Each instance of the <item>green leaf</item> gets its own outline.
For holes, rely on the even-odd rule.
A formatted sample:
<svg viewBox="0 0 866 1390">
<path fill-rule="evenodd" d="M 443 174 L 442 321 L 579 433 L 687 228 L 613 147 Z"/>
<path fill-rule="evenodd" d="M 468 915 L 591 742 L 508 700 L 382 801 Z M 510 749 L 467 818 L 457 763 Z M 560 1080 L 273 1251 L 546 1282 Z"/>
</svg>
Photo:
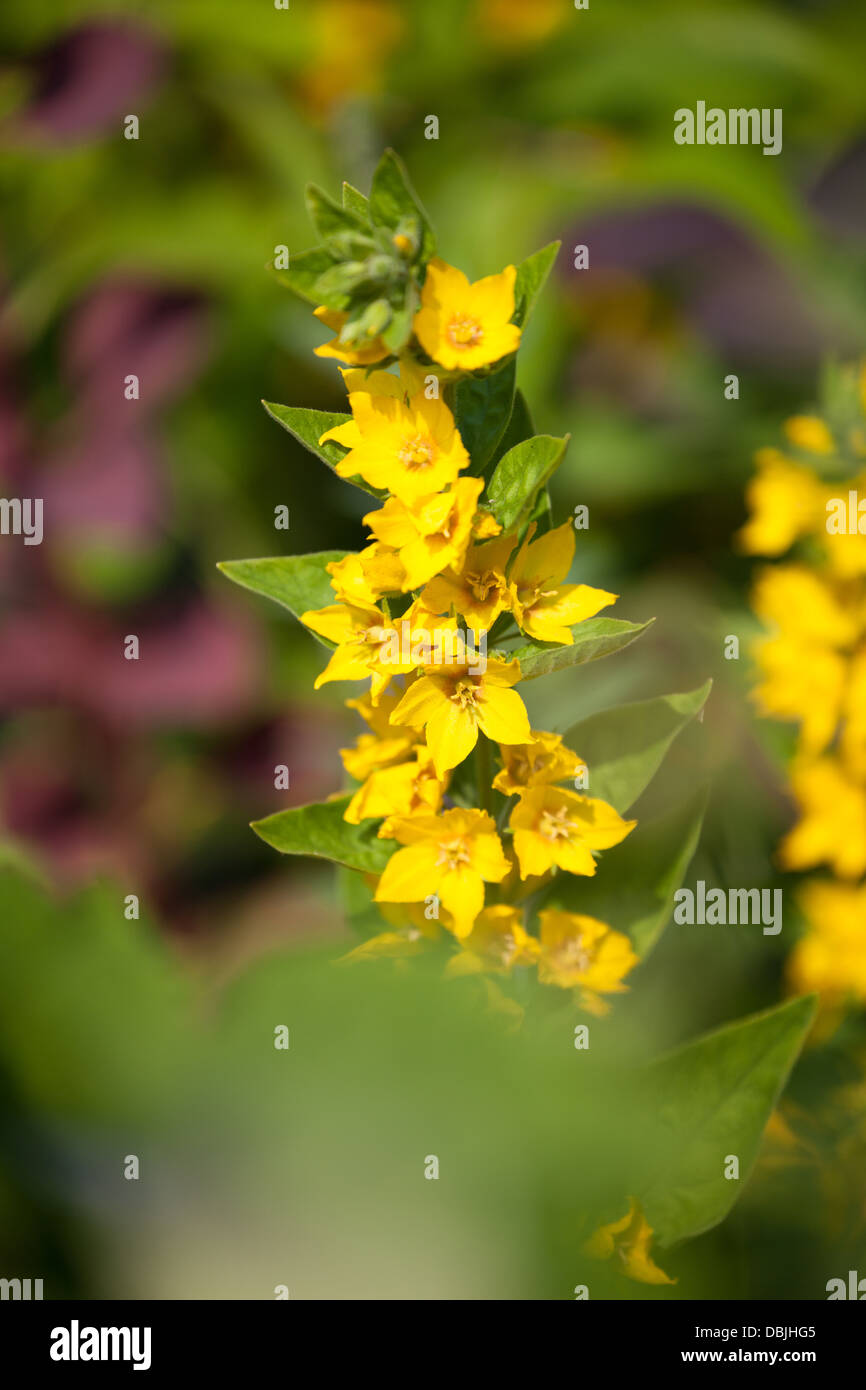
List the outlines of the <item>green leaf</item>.
<svg viewBox="0 0 866 1390">
<path fill-rule="evenodd" d="M 314 287 L 321 276 L 334 265 L 333 259 L 324 248 L 319 247 L 295 254 L 290 254 L 288 270 L 276 270 L 271 263 L 271 270 L 279 283 L 316 307 L 320 307 L 321 301 L 315 292 Z"/>
<path fill-rule="evenodd" d="M 341 232 L 365 232 L 369 230 L 369 226 L 362 217 L 347 207 L 338 204 L 314 184 L 308 184 L 305 195 L 308 212 L 317 232 L 322 240 Z"/>
<path fill-rule="evenodd" d="M 545 900 L 545 906 L 555 906 L 592 916 L 629 935 L 638 956 L 645 957 L 655 944 L 670 919 L 675 892 L 681 885 L 698 843 L 706 802 L 706 790 L 702 789 L 670 812 L 639 823 L 623 842 L 601 856 L 594 877 L 585 879 L 567 875 L 557 875 Z M 598 795 L 591 778 L 589 795 Z"/>
<path fill-rule="evenodd" d="M 521 263 L 517 268 L 515 287 L 515 310 L 513 321 L 521 327 L 525 327 L 537 299 L 546 282 L 557 256 L 562 242 L 556 241 L 539 250 Z"/>
<path fill-rule="evenodd" d="M 602 798 L 624 814 L 650 782 L 675 737 L 703 708 L 713 683 L 708 680 L 702 687 L 691 692 L 671 695 L 625 705 L 598 713 L 572 726 L 563 736 L 567 745 L 575 749 L 588 765 L 590 794 Z"/>
<path fill-rule="evenodd" d="M 329 859 L 350 869 L 374 873 L 381 872 L 395 848 L 394 842 L 377 839 L 378 822 L 366 821 L 358 826 L 348 823 L 342 818 L 351 798 L 344 796 L 332 801 L 311 804 L 278 812 L 252 824 L 252 828 L 258 836 L 281 853 Z"/>
<path fill-rule="evenodd" d="M 461 378 L 457 385 L 455 396 L 455 418 L 463 443 L 470 455 L 473 475 L 483 473 L 506 429 L 511 416 L 515 385 L 516 359 L 512 356 L 503 368 L 485 376 Z"/>
<path fill-rule="evenodd" d="M 534 679 L 548 673 L 601 658 L 626 647 L 650 627 L 655 619 L 639 624 L 608 618 L 593 618 L 573 626 L 574 644 L 560 645 L 552 643 L 530 642 L 507 651 L 508 658 L 519 658 L 523 679 Z"/>
<path fill-rule="evenodd" d="M 634 1188 L 649 1222 L 663 1247 L 707 1230 L 723 1220 L 741 1192 L 758 1153 L 762 1133 L 806 1037 L 815 1013 L 815 997 L 801 997 L 713 1032 L 653 1064 L 649 1074 L 649 1104 L 663 1125 L 663 1148 L 650 1174 Z M 739 1181 L 724 1177 L 726 1155 L 736 1155 L 739 1161 Z"/>
<path fill-rule="evenodd" d="M 530 516 L 538 492 L 547 482 L 563 458 L 570 436 L 561 439 L 545 435 L 539 435 L 515 445 L 500 460 L 487 487 L 487 499 L 495 517 L 507 532 Z"/>
<path fill-rule="evenodd" d="M 535 433 L 530 412 L 523 393 L 518 389 L 514 394 L 512 409 L 508 424 L 493 453 L 493 462 L 497 463 L 503 456 L 517 444 L 529 439 Z"/>
<path fill-rule="evenodd" d="M 348 552 L 335 550 L 296 556 L 287 556 L 222 562 L 216 567 L 230 579 L 242 587 L 277 602 L 299 618 L 302 613 L 324 607 L 337 601 L 326 568 L 327 564 L 343 559 Z M 313 634 L 320 643 L 332 651 L 334 644 L 317 634 Z"/>
<path fill-rule="evenodd" d="M 353 419 L 350 414 L 327 412 L 301 407 L 291 407 L 270 402 L 262 401 L 265 411 L 306 448 L 324 462 L 333 470 L 338 462 L 345 456 L 346 450 L 339 444 L 329 441 L 321 445 L 318 442 L 322 434 Z M 372 487 L 359 477 L 355 476 L 347 480 L 358 488 L 377 498 L 384 497 L 386 493 Z"/>
<path fill-rule="evenodd" d="M 370 226 L 369 203 L 367 197 L 345 180 L 342 186 L 342 199 L 343 207 L 362 221 L 365 227 Z"/>
<path fill-rule="evenodd" d="M 405 217 L 414 216 L 419 220 L 421 227 L 420 259 L 425 263 L 435 252 L 435 237 L 426 214 L 412 186 L 402 162 L 393 150 L 387 150 L 381 159 L 373 175 L 369 203 L 369 208 L 373 224 L 394 232 Z"/>
</svg>

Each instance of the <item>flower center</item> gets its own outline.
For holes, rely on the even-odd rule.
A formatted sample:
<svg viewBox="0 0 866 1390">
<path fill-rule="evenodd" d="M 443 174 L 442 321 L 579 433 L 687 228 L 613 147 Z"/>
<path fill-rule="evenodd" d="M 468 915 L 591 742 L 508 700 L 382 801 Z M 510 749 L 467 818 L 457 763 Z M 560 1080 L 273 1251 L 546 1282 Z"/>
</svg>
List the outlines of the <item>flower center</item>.
<svg viewBox="0 0 866 1390">
<path fill-rule="evenodd" d="M 591 960 L 589 952 L 583 947 L 581 938 L 577 937 L 560 944 L 553 952 L 557 965 L 564 970 L 576 970 L 583 972 L 589 967 Z"/>
<path fill-rule="evenodd" d="M 463 709 L 472 708 L 476 705 L 479 693 L 476 685 L 471 680 L 459 679 L 456 684 L 451 699 Z"/>
<path fill-rule="evenodd" d="M 409 469 L 426 469 L 431 465 L 434 459 L 434 450 L 431 440 L 422 434 L 418 434 L 406 438 L 399 452 L 400 462 Z"/>
<path fill-rule="evenodd" d="M 476 345 L 483 339 L 483 330 L 480 324 L 474 319 L 466 315 L 459 314 L 452 317 L 447 330 L 447 336 L 452 345 L 456 348 L 462 348 Z"/>
<path fill-rule="evenodd" d="M 495 588 L 498 582 L 495 573 L 487 571 L 483 573 L 470 572 L 465 575 L 465 582 L 475 600 L 481 602 L 486 601 L 491 590 Z"/>
<path fill-rule="evenodd" d="M 436 863 L 436 867 L 445 867 L 449 870 L 456 870 L 460 865 L 470 863 L 470 855 L 462 838 L 458 837 L 450 841 L 440 842 L 439 847 L 439 853 Z"/>
<path fill-rule="evenodd" d="M 539 834 L 552 841 L 559 839 L 569 839 L 572 831 L 577 829 L 577 824 L 568 818 L 568 807 L 562 806 L 555 811 L 543 810 L 539 824 Z"/>
</svg>

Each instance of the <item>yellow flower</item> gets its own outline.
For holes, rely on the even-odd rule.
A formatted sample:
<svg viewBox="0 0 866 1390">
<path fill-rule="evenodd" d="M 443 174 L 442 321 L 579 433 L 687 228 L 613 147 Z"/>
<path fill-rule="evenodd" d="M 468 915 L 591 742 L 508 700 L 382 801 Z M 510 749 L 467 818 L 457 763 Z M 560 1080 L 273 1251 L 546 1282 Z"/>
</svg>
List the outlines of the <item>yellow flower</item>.
<svg viewBox="0 0 866 1390">
<path fill-rule="evenodd" d="M 339 334 L 349 315 L 320 306 L 313 311 L 317 319 L 338 335 L 314 350 L 315 355 L 324 358 L 332 358 L 357 366 L 362 366 L 374 364 L 389 356 L 389 348 L 377 337 L 370 341 L 366 346 L 359 349 L 353 349 L 341 343 Z"/>
<path fill-rule="evenodd" d="M 792 789 L 801 811 L 801 819 L 782 841 L 779 850 L 780 863 L 787 869 L 807 869 L 827 862 L 841 878 L 858 879 L 866 870 L 866 792 L 862 785 L 850 779 L 837 761 L 830 757 L 796 762 L 791 772 Z"/>
<path fill-rule="evenodd" d="M 600 799 L 587 797 L 553 786 L 543 786 L 531 789 L 523 795 L 511 814 L 510 825 L 514 833 L 514 848 L 519 862 L 521 877 L 542 875 L 555 866 L 570 873 L 591 876 L 597 871 L 592 851 L 606 849 L 621 842 L 634 827 L 636 821 L 624 821 L 612 807 Z"/>
<path fill-rule="evenodd" d="M 477 918 L 470 934 L 461 941 L 462 950 L 452 958 L 446 969 L 446 975 L 453 976 L 484 972 L 509 973 L 514 967 L 534 964 L 541 950 L 538 940 L 527 933 L 522 922 L 522 912 L 517 908 L 504 904 L 498 904 L 485 908 Z"/>
<path fill-rule="evenodd" d="M 830 1002 L 844 1002 L 848 996 L 862 1006 L 866 1003 L 866 885 L 852 885 L 824 882 L 812 882 L 802 886 L 800 901 L 811 928 L 794 947 L 788 962 L 789 979 L 796 993 L 820 992 Z"/>
<path fill-rule="evenodd" d="M 752 514 L 737 536 L 740 548 L 749 554 L 775 556 L 783 554 L 798 539 L 822 528 L 825 522 L 824 493 L 816 476 L 809 470 L 789 460 L 777 449 L 760 449 L 756 456 L 757 472 L 747 486 L 746 499 Z"/>
<path fill-rule="evenodd" d="M 376 902 L 419 902 L 435 895 L 450 915 L 457 938 L 467 937 L 484 905 L 484 882 L 499 882 L 508 872 L 509 867 L 492 818 L 482 811 L 471 809 L 451 809 L 438 816 L 418 815 L 393 822 L 392 835 L 405 847 L 395 852 L 384 869 L 375 894 Z"/>
<path fill-rule="evenodd" d="M 575 549 L 575 539 L 573 525 L 568 522 L 534 541 L 527 537 L 513 565 L 510 578 L 513 610 L 520 626 L 528 635 L 542 641 L 573 644 L 572 625 L 592 617 L 616 599 L 617 595 L 582 584 L 562 584 L 570 569 Z"/>
<path fill-rule="evenodd" d="M 326 565 L 326 570 L 331 577 L 331 586 L 340 602 L 365 606 L 374 606 L 383 594 L 402 592 L 403 571 L 398 559 L 385 547 L 375 542 L 360 552 L 347 554 L 344 558 Z"/>
<path fill-rule="evenodd" d="M 541 952 L 538 969 L 539 982 L 566 988 L 580 988 L 585 991 L 581 1002 L 594 1013 L 604 1013 L 608 1006 L 598 996 L 602 994 L 622 992 L 627 988 L 622 982 L 623 977 L 637 964 L 639 959 L 626 935 L 591 917 L 550 908 L 539 913 Z"/>
<path fill-rule="evenodd" d="M 389 498 L 380 510 L 369 513 L 363 518 L 379 541 L 396 552 L 403 571 L 401 589 L 407 592 L 423 585 L 443 568 L 460 562 L 469 542 L 473 518 L 484 480 L 470 477 L 457 480 L 449 490 L 416 501 L 411 507 L 396 497 Z"/>
<path fill-rule="evenodd" d="M 515 311 L 514 290 L 517 269 L 511 265 L 499 274 L 486 277 L 472 284 L 462 272 L 436 258 L 429 262 L 421 297 L 421 306 L 414 320 L 414 330 L 426 354 L 445 369 L 471 372 L 516 351 L 520 344 L 521 330 L 510 321 Z"/>
<path fill-rule="evenodd" d="M 587 768 L 581 759 L 564 745 L 561 736 L 553 733 L 533 730 L 531 741 L 526 744 L 499 747 L 504 766 L 493 780 L 493 787 L 507 796 L 523 792 L 530 788 L 575 778 Z"/>
<path fill-rule="evenodd" d="M 406 817 L 421 812 L 437 812 L 441 805 L 445 784 L 436 776 L 431 754 L 425 747 L 417 747 L 411 761 L 373 771 L 354 795 L 344 815 L 344 819 L 351 824 L 359 824 L 364 818 Z M 383 837 L 389 838 L 389 821 L 385 820 L 380 832 Z"/>
<path fill-rule="evenodd" d="M 509 605 L 510 597 L 505 571 L 515 540 L 513 536 L 500 536 L 471 545 L 466 552 L 461 567 L 447 567 L 428 583 L 422 596 L 424 602 L 437 613 L 448 613 L 454 608 L 474 630 L 490 631 L 498 615 Z"/>
<path fill-rule="evenodd" d="M 860 625 L 857 615 L 848 610 L 828 581 L 801 565 L 780 565 L 761 572 L 753 592 L 753 605 L 760 618 L 780 630 L 780 635 L 759 641 L 754 654 L 762 678 L 753 695 L 765 715 L 801 721 L 800 746 L 805 753 L 819 753 L 830 742 L 838 725 L 845 689 L 847 658 L 842 650 L 856 641 Z"/>
<path fill-rule="evenodd" d="M 623 1274 L 632 1279 L 649 1284 L 671 1284 L 678 1282 L 666 1275 L 654 1262 L 649 1254 L 653 1233 L 635 1198 L 629 1198 L 629 1209 L 627 1215 L 617 1221 L 600 1227 L 584 1246 L 584 1252 L 593 1258 L 606 1259 L 614 1257 Z"/>
<path fill-rule="evenodd" d="M 510 688 L 521 678 L 518 660 L 507 663 L 488 657 L 482 672 L 470 661 L 448 665 L 425 667 L 425 673 L 408 690 L 392 715 L 392 723 L 426 728 L 427 743 L 432 752 L 439 777 L 463 761 L 474 748 L 480 731 L 493 741 L 501 743 L 524 743 L 530 740 L 531 732 L 525 707 L 519 694 Z"/>
<path fill-rule="evenodd" d="M 360 734 L 353 749 L 340 749 L 340 755 L 346 770 L 356 781 L 363 782 L 373 771 L 406 761 L 420 736 L 417 731 L 406 728 L 396 728 L 390 725 L 390 716 L 402 697 L 403 691 L 396 693 L 385 693 L 375 706 L 369 694 L 345 701 L 346 706 L 357 711 L 374 732 Z"/>
<path fill-rule="evenodd" d="M 866 650 L 861 649 L 854 655 L 849 665 L 843 724 L 840 738 L 839 749 L 845 767 L 853 777 L 866 782 Z"/>
<path fill-rule="evenodd" d="M 371 697 L 376 704 L 392 675 L 409 673 L 417 663 L 410 660 L 401 663 L 399 656 L 399 633 L 375 605 L 333 604 L 318 610 L 307 611 L 300 616 L 300 621 L 315 632 L 337 645 L 327 666 L 314 683 L 316 690 L 327 682 L 372 678 Z"/>
<path fill-rule="evenodd" d="M 358 389 L 350 391 L 349 400 L 353 419 L 323 433 L 319 442 L 334 441 L 346 447 L 349 452 L 337 463 L 335 471 L 344 479 L 359 475 L 372 486 L 389 492 L 409 506 L 449 486 L 470 462 L 451 413 L 442 400 L 427 400 L 423 392 L 415 393 L 407 403 L 399 394 L 376 394 Z M 396 378 L 389 377 L 396 386 L 400 391 Z"/>
<path fill-rule="evenodd" d="M 795 416 L 786 421 L 784 427 L 786 436 L 795 447 L 804 451 L 820 455 L 832 454 L 836 447 L 832 434 L 825 422 L 820 417 L 806 416 Z"/>
</svg>

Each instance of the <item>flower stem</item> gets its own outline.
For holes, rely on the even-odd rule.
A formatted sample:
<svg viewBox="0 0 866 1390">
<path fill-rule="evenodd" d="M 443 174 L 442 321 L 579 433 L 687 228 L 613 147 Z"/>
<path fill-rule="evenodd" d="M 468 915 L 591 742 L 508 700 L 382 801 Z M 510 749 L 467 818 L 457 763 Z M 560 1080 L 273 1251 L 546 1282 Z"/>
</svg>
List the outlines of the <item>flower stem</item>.
<svg viewBox="0 0 866 1390">
<path fill-rule="evenodd" d="M 492 809 L 492 781 L 490 757 L 490 745 L 485 735 L 479 732 L 475 750 L 475 765 L 478 803 L 481 808 L 489 813 Z"/>
</svg>

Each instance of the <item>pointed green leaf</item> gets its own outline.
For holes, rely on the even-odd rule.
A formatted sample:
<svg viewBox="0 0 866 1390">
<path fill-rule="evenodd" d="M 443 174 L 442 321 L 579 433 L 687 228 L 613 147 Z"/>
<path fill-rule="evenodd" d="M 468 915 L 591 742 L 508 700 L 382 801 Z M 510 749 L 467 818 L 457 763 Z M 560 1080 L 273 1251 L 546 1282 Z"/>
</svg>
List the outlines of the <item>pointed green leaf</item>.
<svg viewBox="0 0 866 1390">
<path fill-rule="evenodd" d="M 507 650 L 508 658 L 519 658 L 523 679 L 533 679 L 551 672 L 602 658 L 627 646 L 650 627 L 655 619 L 639 624 L 608 618 L 594 618 L 575 625 L 572 629 L 574 640 L 573 645 L 560 645 L 553 643 L 529 642 Z"/>
<path fill-rule="evenodd" d="M 642 958 L 648 954 L 670 919 L 675 892 L 681 885 L 698 843 L 706 802 L 706 789 L 701 789 L 676 808 L 660 816 L 639 822 L 624 841 L 601 855 L 595 876 L 585 879 L 567 875 L 557 875 L 544 904 L 592 916 L 629 935 L 636 951 Z M 597 795 L 590 773 L 589 795 Z"/>
<path fill-rule="evenodd" d="M 588 766 L 590 794 L 608 802 L 623 815 L 651 781 L 676 735 L 703 710 L 713 682 L 708 681 L 697 690 L 629 704 L 603 711 L 572 726 L 563 736 L 567 745 L 579 753 Z"/>
<path fill-rule="evenodd" d="M 342 186 L 342 199 L 343 207 L 357 216 L 366 227 L 370 225 L 369 208 L 368 198 L 345 180 Z"/>
<path fill-rule="evenodd" d="M 338 426 L 351 420 L 351 415 L 333 412 L 326 412 L 300 407 L 291 407 L 264 401 L 263 405 L 268 414 L 302 444 L 332 469 L 345 456 L 346 450 L 340 444 L 329 441 L 319 445 L 321 435 Z M 358 476 L 345 480 L 376 498 L 386 496 L 383 492 L 372 487 Z"/>
<path fill-rule="evenodd" d="M 296 556 L 287 556 L 222 562 L 217 566 L 229 579 L 246 589 L 275 601 L 299 618 L 306 611 L 319 609 L 337 601 L 326 568 L 327 564 L 343 559 L 348 552 L 335 550 Z M 317 634 L 313 634 L 320 643 L 333 650 L 333 644 Z"/>
<path fill-rule="evenodd" d="M 539 250 L 521 263 L 517 268 L 515 287 L 515 311 L 512 321 L 524 328 L 537 299 L 546 282 L 557 256 L 562 242 L 556 241 Z"/>
<path fill-rule="evenodd" d="M 634 1185 L 648 1221 L 663 1246 L 706 1231 L 723 1220 L 741 1192 L 756 1158 L 764 1128 L 809 1030 L 815 1013 L 815 997 L 801 997 L 723 1028 L 684 1047 L 654 1064 L 649 1071 L 649 1104 L 663 1127 L 663 1150 L 654 1163 L 652 1172 Z M 739 1159 L 739 1180 L 726 1179 L 724 1171 L 728 1154 Z"/>
<path fill-rule="evenodd" d="M 341 232 L 359 232 L 363 233 L 369 229 L 363 218 L 347 207 L 338 204 L 314 184 L 308 184 L 305 195 L 307 207 L 311 219 L 322 241 Z"/>
<path fill-rule="evenodd" d="M 394 232 L 404 218 L 414 216 L 420 222 L 421 230 L 420 259 L 425 263 L 435 252 L 435 238 L 426 213 L 415 193 L 402 162 L 393 150 L 387 150 L 379 162 L 373 176 L 369 201 L 369 208 L 373 224 Z"/>
<path fill-rule="evenodd" d="M 561 439 L 545 435 L 539 435 L 517 444 L 500 459 L 487 487 L 487 500 L 494 515 L 507 532 L 529 518 L 539 490 L 545 486 L 563 458 L 570 436 Z"/>
<path fill-rule="evenodd" d="M 377 839 L 378 821 L 365 821 L 359 826 L 348 824 L 343 817 L 351 797 L 346 796 L 322 803 L 315 803 L 278 812 L 252 824 L 252 828 L 258 836 L 281 853 L 327 859 L 351 869 L 374 873 L 381 872 L 395 848 L 395 842 Z"/>
</svg>

